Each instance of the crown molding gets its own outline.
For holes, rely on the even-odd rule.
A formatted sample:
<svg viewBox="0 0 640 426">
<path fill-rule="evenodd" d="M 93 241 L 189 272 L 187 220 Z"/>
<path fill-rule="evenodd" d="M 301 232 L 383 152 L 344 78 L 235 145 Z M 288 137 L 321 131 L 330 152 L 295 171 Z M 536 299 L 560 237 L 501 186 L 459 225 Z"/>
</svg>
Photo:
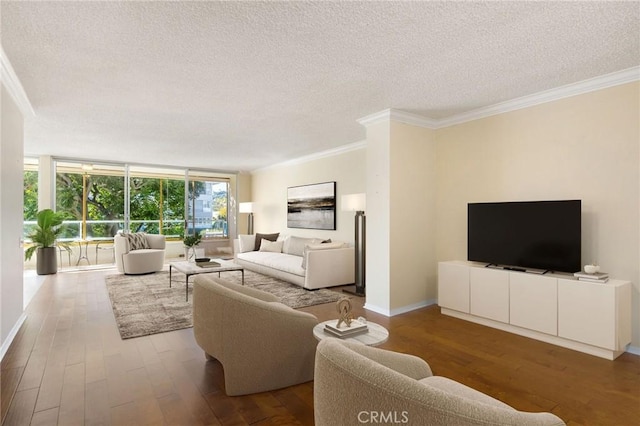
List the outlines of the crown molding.
<svg viewBox="0 0 640 426">
<path fill-rule="evenodd" d="M 8 92 L 12 97 L 18 106 L 18 107 L 25 116 L 35 116 L 35 112 L 25 92 L 23 87 L 2 47 L 0 45 L 0 74 L 2 83 L 6 88 Z"/>
<path fill-rule="evenodd" d="M 603 89 L 640 80 L 640 66 L 600 76 L 537 93 L 455 115 L 441 119 L 433 119 L 395 109 L 388 109 L 369 115 L 357 120 L 359 124 L 366 126 L 390 120 L 431 129 L 439 129 L 487 117 L 562 99 Z"/>
<path fill-rule="evenodd" d="M 419 115 L 391 108 L 367 116 L 357 120 L 358 123 L 364 126 L 368 126 L 380 122 L 389 121 L 391 120 L 430 129 L 435 129 L 438 123 L 438 121 Z"/>
<path fill-rule="evenodd" d="M 463 113 L 446 118 L 438 120 L 436 128 L 443 128 L 487 117 L 525 108 L 603 89 L 640 80 L 640 66 L 639 66 L 600 76 L 522 97 Z"/>
<path fill-rule="evenodd" d="M 349 152 L 366 148 L 366 140 L 361 141 L 342 146 L 301 157 L 253 170 L 250 172 L 251 174 L 282 167 L 287 167 L 305 163 L 325 158 L 343 154 Z"/>
</svg>

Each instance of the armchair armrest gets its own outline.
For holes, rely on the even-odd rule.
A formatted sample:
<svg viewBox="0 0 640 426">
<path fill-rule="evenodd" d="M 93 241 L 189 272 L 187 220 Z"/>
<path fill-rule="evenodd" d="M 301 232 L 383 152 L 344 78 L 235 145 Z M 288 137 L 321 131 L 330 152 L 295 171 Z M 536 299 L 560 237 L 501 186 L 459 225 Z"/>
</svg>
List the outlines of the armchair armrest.
<svg viewBox="0 0 640 426">
<path fill-rule="evenodd" d="M 270 302 L 280 302 L 279 298 L 273 294 L 249 287 L 232 283 L 220 278 L 209 276 L 202 277 L 205 278 L 218 284 L 235 291 L 255 298 L 263 301 Z"/>
<path fill-rule="evenodd" d="M 128 239 L 124 236 L 118 234 L 118 235 L 114 236 L 114 244 L 116 256 L 120 256 L 129 252 L 130 251 Z"/>
<path fill-rule="evenodd" d="M 353 351 L 369 359 L 387 367 L 399 373 L 414 379 L 419 380 L 433 375 L 430 367 L 427 362 L 420 358 L 412 355 L 385 350 L 379 349 L 373 347 L 346 342 L 341 342 Z"/>
<path fill-rule="evenodd" d="M 147 234 L 146 237 L 150 248 L 155 249 L 165 249 L 166 245 L 166 239 L 164 235 L 151 234 Z"/>
</svg>

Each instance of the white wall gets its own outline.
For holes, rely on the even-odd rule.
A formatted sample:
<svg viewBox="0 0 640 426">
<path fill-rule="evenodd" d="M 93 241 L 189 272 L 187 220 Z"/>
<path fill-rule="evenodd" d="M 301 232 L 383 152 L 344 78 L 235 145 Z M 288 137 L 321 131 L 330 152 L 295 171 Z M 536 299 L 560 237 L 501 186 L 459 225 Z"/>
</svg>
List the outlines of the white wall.
<svg viewBox="0 0 640 426">
<path fill-rule="evenodd" d="M 356 149 L 318 158 L 295 162 L 258 170 L 252 173 L 251 188 L 252 192 L 251 199 L 254 203 L 254 232 L 263 233 L 279 232 L 285 234 L 300 236 L 315 236 L 353 243 L 354 239 L 354 214 L 350 212 L 342 212 L 340 201 L 341 195 L 365 192 L 365 150 L 363 144 L 356 144 Z M 287 187 L 327 182 L 336 181 L 337 204 L 336 231 L 312 230 L 293 228 L 287 228 Z"/>
<path fill-rule="evenodd" d="M 22 232 L 23 178 L 23 117 L 17 105 L 7 91 L 3 83 L 1 88 L 0 171 L 0 336 L 3 353 L 7 348 L 9 341 L 23 317 L 23 249 L 21 245 Z"/>
<path fill-rule="evenodd" d="M 581 199 L 583 207 L 583 231 L 582 258 L 583 264 L 596 261 L 615 278 L 633 281 L 633 347 L 640 347 L 640 275 L 639 271 L 640 245 L 640 161 L 639 101 L 640 83 L 635 82 L 454 126 L 437 131 L 437 252 L 439 260 L 466 259 L 466 206 L 468 202 L 523 200 Z"/>
<path fill-rule="evenodd" d="M 366 308 L 387 315 L 391 309 L 391 292 L 390 288 L 391 274 L 390 258 L 391 254 L 391 236 L 390 232 L 391 214 L 391 165 L 390 161 L 391 143 L 391 123 L 387 120 L 367 126 L 367 150 L 366 157 L 367 165 L 366 169 L 367 189 L 366 212 L 367 216 L 366 279 Z"/>
</svg>

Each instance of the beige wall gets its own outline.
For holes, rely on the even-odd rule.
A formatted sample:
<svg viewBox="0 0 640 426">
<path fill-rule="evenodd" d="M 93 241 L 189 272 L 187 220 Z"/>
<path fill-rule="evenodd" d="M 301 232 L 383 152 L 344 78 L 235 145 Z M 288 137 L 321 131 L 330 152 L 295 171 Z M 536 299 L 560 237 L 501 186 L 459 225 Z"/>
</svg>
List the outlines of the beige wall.
<svg viewBox="0 0 640 426">
<path fill-rule="evenodd" d="M 0 340 L 3 350 L 7 349 L 8 338 L 23 315 L 23 276 L 21 267 L 23 260 L 23 249 L 21 245 L 22 232 L 23 178 L 23 116 L 15 102 L 2 84 L 1 90 L 0 159 L 0 309 Z"/>
<path fill-rule="evenodd" d="M 303 236 L 315 236 L 353 243 L 354 237 L 354 213 L 341 211 L 340 196 L 346 194 L 365 192 L 365 149 L 362 147 L 339 154 L 306 161 L 286 164 L 256 171 L 252 174 L 251 187 L 251 199 L 254 203 L 254 231 L 261 233 L 280 232 L 284 234 Z M 287 228 L 287 187 L 319 183 L 335 181 L 337 196 L 336 231 Z"/>
<path fill-rule="evenodd" d="M 390 284 L 391 290 L 389 306 L 392 314 L 404 311 L 409 307 L 415 308 L 434 302 L 437 294 L 435 229 L 437 229 L 435 204 L 436 194 L 436 155 L 435 132 L 429 129 L 392 121 L 391 126 L 391 148 L 390 163 L 391 171 L 390 212 L 390 253 L 391 273 Z"/>
<path fill-rule="evenodd" d="M 633 281 L 633 346 L 640 347 L 639 247 L 640 243 L 640 177 L 639 172 L 640 144 L 639 117 L 640 83 L 635 82 L 438 130 L 437 135 L 437 254 L 439 260 L 466 259 L 466 206 L 468 202 L 483 201 L 581 199 L 583 204 L 583 232 L 582 255 L 583 264 L 596 261 L 615 278 Z"/>
</svg>

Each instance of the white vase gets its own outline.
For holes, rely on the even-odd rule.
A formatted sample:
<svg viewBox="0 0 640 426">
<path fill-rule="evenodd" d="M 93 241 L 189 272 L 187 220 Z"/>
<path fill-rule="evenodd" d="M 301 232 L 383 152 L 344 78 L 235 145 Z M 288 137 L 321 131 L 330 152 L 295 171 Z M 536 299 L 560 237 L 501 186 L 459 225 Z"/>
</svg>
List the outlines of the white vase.
<svg viewBox="0 0 640 426">
<path fill-rule="evenodd" d="M 590 264 L 584 266 L 584 271 L 589 274 L 594 274 L 598 272 L 600 268 L 599 267 L 598 265 L 594 265 Z"/>
<path fill-rule="evenodd" d="M 195 252 L 195 248 L 193 247 L 186 247 L 185 245 L 185 259 L 188 261 L 194 261 L 196 257 Z"/>
</svg>

